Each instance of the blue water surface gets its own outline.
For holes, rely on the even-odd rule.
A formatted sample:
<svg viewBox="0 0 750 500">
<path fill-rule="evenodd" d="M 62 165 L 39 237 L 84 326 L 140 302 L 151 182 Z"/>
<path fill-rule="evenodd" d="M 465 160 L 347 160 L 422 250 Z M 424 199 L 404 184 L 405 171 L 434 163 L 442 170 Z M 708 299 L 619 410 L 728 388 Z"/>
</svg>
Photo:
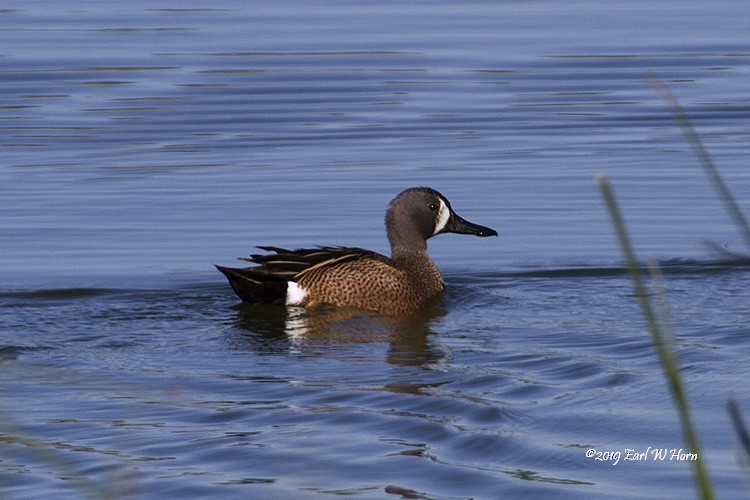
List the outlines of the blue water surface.
<svg viewBox="0 0 750 500">
<path fill-rule="evenodd" d="M 654 82 L 662 80 L 682 105 L 741 209 L 750 212 L 748 7 L 744 1 L 606 3 L 546 1 L 482 2 L 238 2 L 136 1 L 114 6 L 80 0 L 54 3 L 10 0 L 0 10 L 0 494 L 7 498 L 79 497 L 376 498 L 671 498 L 695 495 L 689 454 L 670 394 L 634 295 L 595 176 L 609 175 L 640 259 L 660 263 L 663 293 L 703 458 L 719 498 L 743 498 L 748 491 L 737 463 L 738 439 L 724 405 L 730 396 L 750 416 L 748 262 L 734 257 L 750 250 Z M 462 217 L 499 230 L 499 239 L 444 235 L 429 240 L 430 253 L 447 278 L 446 294 L 414 318 L 387 318 L 363 312 L 242 305 L 212 264 L 231 264 L 257 246 L 352 245 L 389 253 L 382 222 L 386 205 L 400 190 L 420 184 L 439 189 Z M 646 460 L 624 460 L 629 450 Z"/>
</svg>

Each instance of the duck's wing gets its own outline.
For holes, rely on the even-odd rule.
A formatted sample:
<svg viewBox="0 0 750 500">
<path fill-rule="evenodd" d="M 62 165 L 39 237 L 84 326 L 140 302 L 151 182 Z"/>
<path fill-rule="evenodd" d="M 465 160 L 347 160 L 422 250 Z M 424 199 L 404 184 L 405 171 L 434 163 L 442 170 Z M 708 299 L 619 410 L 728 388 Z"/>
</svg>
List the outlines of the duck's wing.
<svg viewBox="0 0 750 500">
<path fill-rule="evenodd" d="M 370 256 L 377 256 L 385 258 L 374 252 L 358 248 L 332 246 L 290 250 L 282 248 L 269 246 L 257 247 L 272 254 L 255 254 L 248 258 L 239 259 L 259 264 L 255 269 L 261 269 L 288 280 L 296 281 L 295 277 L 313 267 L 321 267 L 331 265 L 335 262 L 340 262 Z"/>
<path fill-rule="evenodd" d="M 388 258 L 375 252 L 359 248 L 331 246 L 292 250 L 270 246 L 257 247 L 271 253 L 265 254 L 256 254 L 241 259 L 258 265 L 253 267 L 235 268 L 216 266 L 227 278 L 235 292 L 244 302 L 285 304 L 288 282 L 295 282 L 303 276 L 310 276 L 327 268 L 344 262 L 365 258 L 386 262 Z"/>
</svg>

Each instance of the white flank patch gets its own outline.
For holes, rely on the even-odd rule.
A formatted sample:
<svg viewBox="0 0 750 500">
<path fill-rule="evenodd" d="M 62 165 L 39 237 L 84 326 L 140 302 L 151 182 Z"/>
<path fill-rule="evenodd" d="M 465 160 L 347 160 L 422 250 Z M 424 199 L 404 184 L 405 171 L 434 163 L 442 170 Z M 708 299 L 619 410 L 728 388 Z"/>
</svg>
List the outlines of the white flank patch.
<svg viewBox="0 0 750 500">
<path fill-rule="evenodd" d="M 301 287 L 295 282 L 289 281 L 287 284 L 286 305 L 302 305 L 306 302 L 308 293 Z"/>
<path fill-rule="evenodd" d="M 444 229 L 447 224 L 450 217 L 450 211 L 445 202 L 441 199 L 439 199 L 440 203 L 440 207 L 437 214 L 435 228 L 433 235 L 437 234 Z"/>
</svg>

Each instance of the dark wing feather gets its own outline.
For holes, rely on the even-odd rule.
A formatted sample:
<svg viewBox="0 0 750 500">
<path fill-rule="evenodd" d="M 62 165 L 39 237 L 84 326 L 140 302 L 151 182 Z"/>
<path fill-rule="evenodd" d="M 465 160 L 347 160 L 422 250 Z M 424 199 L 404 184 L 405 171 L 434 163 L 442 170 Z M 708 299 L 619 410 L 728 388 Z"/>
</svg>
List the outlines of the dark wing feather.
<svg viewBox="0 0 750 500">
<path fill-rule="evenodd" d="M 359 248 L 341 247 L 334 247 L 320 247 L 304 249 L 290 250 L 277 247 L 257 247 L 273 253 L 269 254 L 258 254 L 243 259 L 260 265 L 256 269 L 261 268 L 268 272 L 281 276 L 288 280 L 294 280 L 295 276 L 315 266 L 319 266 L 330 261 L 330 263 L 365 257 L 375 258 L 379 260 L 386 258 L 377 253 Z"/>
<path fill-rule="evenodd" d="M 302 275 L 321 272 L 326 268 L 346 261 L 363 258 L 368 258 L 388 262 L 388 258 L 375 252 L 359 248 L 337 247 L 321 247 L 292 250 L 270 246 L 263 246 L 257 248 L 274 253 L 252 255 L 248 258 L 239 259 L 258 264 L 257 266 L 245 268 L 229 268 L 216 266 L 227 278 L 238 296 L 248 302 L 285 303 L 287 281 L 296 281 Z"/>
</svg>

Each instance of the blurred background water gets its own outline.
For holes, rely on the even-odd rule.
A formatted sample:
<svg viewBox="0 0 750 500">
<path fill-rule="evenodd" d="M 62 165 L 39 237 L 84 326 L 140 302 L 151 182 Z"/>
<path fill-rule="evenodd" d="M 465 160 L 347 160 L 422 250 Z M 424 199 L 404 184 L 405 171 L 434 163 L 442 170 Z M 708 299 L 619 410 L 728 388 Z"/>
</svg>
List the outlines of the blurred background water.
<svg viewBox="0 0 750 500">
<path fill-rule="evenodd" d="M 721 498 L 747 495 L 734 459 L 734 436 L 723 403 L 731 395 L 749 412 L 748 267 L 723 262 L 707 241 L 729 251 L 748 251 L 647 74 L 658 74 L 680 100 L 743 209 L 748 213 L 750 131 L 748 7 L 744 1 L 603 4 L 599 2 L 355 2 L 131 2 L 113 6 L 83 0 L 68 2 L 7 1 L 0 10 L 0 402 L 0 492 L 10 498 L 95 496 L 297 498 L 349 495 L 362 498 L 633 497 L 663 498 L 694 494 L 687 461 L 601 462 L 585 457 L 585 452 L 684 448 L 679 423 L 627 280 L 608 218 L 593 179 L 600 172 L 611 177 L 639 254 L 662 261 L 680 358 L 709 472 Z M 498 240 L 443 235 L 430 241 L 430 253 L 446 276 L 448 289 L 441 303 L 408 320 L 241 305 L 212 263 L 229 264 L 258 245 L 298 247 L 319 244 L 356 245 L 388 253 L 382 222 L 386 205 L 399 190 L 425 184 L 444 192 L 460 215 L 501 232 Z"/>
</svg>

